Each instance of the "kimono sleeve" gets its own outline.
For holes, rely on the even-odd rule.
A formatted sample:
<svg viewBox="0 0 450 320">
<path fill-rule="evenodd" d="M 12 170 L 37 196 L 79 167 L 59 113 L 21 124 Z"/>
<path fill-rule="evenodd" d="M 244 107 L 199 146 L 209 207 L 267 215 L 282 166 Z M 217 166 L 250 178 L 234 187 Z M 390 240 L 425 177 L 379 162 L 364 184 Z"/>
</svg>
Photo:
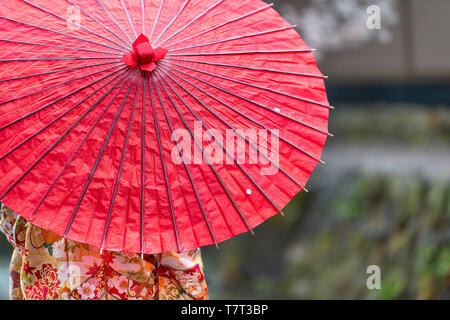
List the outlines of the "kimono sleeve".
<svg viewBox="0 0 450 320">
<path fill-rule="evenodd" d="M 6 237 L 13 247 L 21 252 L 24 246 L 24 235 L 26 231 L 25 229 L 26 225 L 26 221 L 22 218 L 15 212 L 7 207 L 2 203 L 0 205 L 0 230 Z"/>
<path fill-rule="evenodd" d="M 158 278 L 158 290 L 159 294 L 158 299 L 163 300 L 168 298 L 196 300 L 204 300 L 208 299 L 208 291 L 203 270 L 203 266 L 200 249 L 193 250 L 179 253 L 173 252 L 165 253 L 156 257 L 159 263 Z"/>
</svg>

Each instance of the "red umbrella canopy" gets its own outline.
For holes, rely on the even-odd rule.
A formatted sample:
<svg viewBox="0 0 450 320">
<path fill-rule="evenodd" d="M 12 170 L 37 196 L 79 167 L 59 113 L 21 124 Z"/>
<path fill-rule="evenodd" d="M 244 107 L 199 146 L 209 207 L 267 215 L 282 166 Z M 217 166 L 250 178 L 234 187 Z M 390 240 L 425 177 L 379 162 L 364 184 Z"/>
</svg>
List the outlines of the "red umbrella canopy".
<svg viewBox="0 0 450 320">
<path fill-rule="evenodd" d="M 72 240 L 109 250 L 150 254 L 171 251 L 181 251 L 218 243 L 254 228 L 280 211 L 303 188 L 318 163 L 326 140 L 330 105 L 327 99 L 323 76 L 318 69 L 312 52 L 293 28 L 266 3 L 256 0 L 7 0 L 0 3 L 0 201 L 34 224 Z"/>
</svg>

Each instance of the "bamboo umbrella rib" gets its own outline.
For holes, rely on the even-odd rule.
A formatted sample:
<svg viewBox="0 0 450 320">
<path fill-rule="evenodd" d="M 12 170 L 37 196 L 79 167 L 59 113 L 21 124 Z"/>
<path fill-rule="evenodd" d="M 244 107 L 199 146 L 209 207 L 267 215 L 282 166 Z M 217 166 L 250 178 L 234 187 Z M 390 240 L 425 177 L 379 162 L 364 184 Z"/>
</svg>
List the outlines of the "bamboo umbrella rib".
<svg viewBox="0 0 450 320">
<path fill-rule="evenodd" d="M 70 0 L 65 0 L 68 2 L 72 5 L 78 7 L 78 9 L 91 19 L 101 26 L 107 31 L 114 36 L 119 40 L 123 42 L 129 49 L 133 49 L 131 47 L 131 43 L 126 41 L 97 19 L 90 14 L 84 9 L 78 6 Z"/>
<path fill-rule="evenodd" d="M 173 72 L 172 73 L 198 90 L 202 92 L 235 112 L 256 124 L 264 129 L 273 135 L 277 137 L 288 144 L 306 155 L 311 158 L 323 164 L 325 164 L 322 160 L 314 156 L 300 147 L 294 144 L 265 126 L 259 122 L 239 111 L 234 108 L 228 104 L 204 90 L 200 88 L 191 82 Z"/>
<path fill-rule="evenodd" d="M 82 192 L 69 222 L 66 230 L 63 236 L 67 236 L 69 232 L 78 211 L 82 201 L 91 181 L 100 161 L 103 154 L 109 141 L 116 124 L 122 112 L 124 106 L 136 81 L 138 73 L 136 75 L 129 87 L 127 92 L 110 128 L 110 129 L 103 145 L 91 171 L 87 181 Z"/>
<path fill-rule="evenodd" d="M 116 45 L 124 49 L 128 49 L 127 48 L 120 44 L 96 32 L 92 30 L 65 18 L 49 10 L 35 4 L 27 0 L 22 0 L 22 1 L 35 8 L 51 15 L 66 22 L 71 24 L 88 32 L 107 41 Z"/>
<path fill-rule="evenodd" d="M 220 141 L 214 134 L 210 129 L 208 126 L 206 126 L 199 116 L 187 105 L 186 106 L 187 108 L 202 125 L 207 131 L 215 140 L 218 144 L 234 162 L 247 177 L 257 188 L 278 212 L 281 212 L 281 210 L 273 201 L 256 182 L 248 173 L 239 163 L 233 154 L 231 154 L 227 148 Z M 162 74 L 158 71 L 159 76 L 165 81 L 163 82 L 167 83 L 167 81 Z M 172 100 L 168 94 L 164 87 L 163 88 L 164 90 L 169 97 L 170 100 L 173 101 Z M 160 79 L 158 77 L 158 81 L 162 84 L 160 85 L 163 86 Z"/>
<path fill-rule="evenodd" d="M 145 6 L 144 0 L 141 0 L 142 17 L 142 33 L 145 34 Z M 145 83 L 144 86 L 145 88 Z"/>
<path fill-rule="evenodd" d="M 178 30 L 170 36 L 158 44 L 158 46 L 161 46 L 169 40 L 171 39 L 178 34 L 186 29 L 198 20 L 204 16 L 208 13 L 215 8 L 225 0 L 220 0 L 214 4 L 207 9 L 202 13 L 196 17 L 187 24 Z"/>
<path fill-rule="evenodd" d="M 180 40 L 174 43 L 164 46 L 167 48 L 171 47 L 178 44 L 205 34 L 229 24 L 240 20 L 248 17 L 265 10 L 273 6 L 275 4 L 271 3 L 263 7 L 233 19 L 227 21 L 221 24 L 219 24 L 213 27 L 191 36 Z"/>
<path fill-rule="evenodd" d="M 125 31 L 123 28 L 111 14 L 109 11 L 103 4 L 100 0 L 96 0 L 99 5 L 101 6 L 104 11 L 108 16 L 116 25 L 127 38 L 130 42 L 131 44 L 133 41 L 130 37 Z"/>
<path fill-rule="evenodd" d="M 285 171 L 269 157 L 264 153 L 255 145 L 248 139 L 232 126 L 225 120 L 212 110 L 193 94 L 172 77 L 168 73 L 164 72 L 171 80 L 190 95 L 199 103 L 209 111 L 216 117 L 231 129 L 249 144 L 253 148 L 266 159 L 272 163 L 275 167 L 288 177 L 291 181 L 306 191 L 308 190 L 298 182 L 290 175 Z M 169 87 L 178 95 L 172 88 L 172 86 L 168 83 Z M 180 97 L 179 97 L 181 101 L 185 101 Z"/>
<path fill-rule="evenodd" d="M 107 62 L 99 64 L 95 64 L 83 66 L 79 66 L 70 68 L 60 69 L 46 72 L 27 75 L 17 77 L 6 79 L 0 79 L 0 82 L 14 81 L 17 80 L 39 76 L 57 73 L 61 72 L 77 70 L 87 68 L 101 66 L 112 64 L 122 63 L 120 62 L 122 61 L 117 61 L 113 62 Z"/>
<path fill-rule="evenodd" d="M 129 23 L 132 29 L 133 33 L 136 39 L 138 36 L 136 32 L 136 30 L 131 20 L 130 14 L 129 13 L 123 1 L 124 0 L 120 0 L 122 6 L 127 17 Z"/>
<path fill-rule="evenodd" d="M 69 49 L 74 50 L 91 52 L 109 54 L 114 55 L 121 56 L 121 54 L 112 52 L 102 51 L 84 48 L 73 47 L 67 46 L 57 45 L 38 43 L 30 42 L 20 41 L 5 39 L 0 39 L 0 41 L 8 42 L 13 43 L 23 44 L 40 46 L 44 46 L 58 48 Z"/>
<path fill-rule="evenodd" d="M 124 52 L 122 49 L 117 48 L 104 44 L 94 41 L 79 37 L 61 32 L 50 29 L 32 24 L 21 21 L 16 20 L 2 16 L 0 16 L 0 18 L 6 20 L 24 25 L 32 27 L 43 30 L 57 34 L 63 35 L 71 38 L 83 41 L 112 49 L 117 51 Z"/>
<path fill-rule="evenodd" d="M 145 165 L 146 157 L 145 159 L 146 144 L 145 140 L 146 128 L 146 119 L 145 115 L 146 111 L 145 107 L 146 103 L 146 76 L 144 73 L 143 82 L 142 93 L 143 97 L 142 104 L 142 121 L 141 144 L 141 243 L 140 241 L 141 249 L 141 253 L 142 259 L 144 254 L 145 236 L 145 221 L 144 223 L 145 215 L 145 181 L 146 183 L 145 176 Z"/>
<path fill-rule="evenodd" d="M 310 53 L 316 50 L 312 49 L 292 49 L 290 50 L 263 50 L 245 51 L 223 52 L 207 52 L 191 53 L 173 54 L 169 52 L 166 56 L 207 56 L 228 55 L 232 55 L 255 54 L 272 54 L 295 53 Z"/>
<path fill-rule="evenodd" d="M 155 47 L 155 43 L 157 43 L 161 37 L 173 24 L 179 16 L 180 14 L 185 8 L 189 2 L 191 0 L 186 0 L 169 23 L 167 24 L 163 30 L 158 36 L 152 44 L 153 47 Z"/>
<path fill-rule="evenodd" d="M 291 75 L 318 78 L 326 79 L 327 77 L 323 75 L 317 74 L 301 73 L 279 70 L 271 69 L 246 66 L 229 64 L 219 63 L 208 62 L 204 61 L 192 60 L 176 58 L 170 58 L 170 57 L 166 59 L 173 60 L 183 62 L 188 62 L 207 65 L 224 67 L 235 68 L 250 70 L 259 71 L 263 71 Z"/>
<path fill-rule="evenodd" d="M 206 74 L 214 77 L 226 80 L 244 85 L 250 87 L 274 93 L 288 97 L 298 100 L 306 102 L 323 107 L 332 109 L 333 107 L 327 104 L 297 96 L 287 93 L 272 89 L 253 84 L 228 77 L 223 76 L 212 73 L 207 72 L 199 69 L 189 67 L 174 63 L 170 62 L 168 64 L 177 66 L 200 73 Z"/>
<path fill-rule="evenodd" d="M 175 139 L 176 144 L 179 152 L 181 156 L 185 169 L 187 173 L 193 189 L 200 207 L 203 215 L 203 217 L 206 223 L 210 233 L 213 241 L 218 249 L 218 244 L 215 236 L 213 232 L 205 210 L 202 202 L 198 193 L 198 191 L 193 178 L 186 162 L 182 149 L 179 144 L 179 140 L 177 135 L 172 126 L 170 119 L 168 115 L 163 101 L 158 92 L 158 96 L 163 109 L 164 114 L 168 123 L 172 135 Z M 173 101 L 160 81 L 158 77 L 157 79 L 172 103 Z"/>
<path fill-rule="evenodd" d="M 329 136 L 333 136 L 333 134 L 315 127 L 311 125 L 304 122 L 298 120 L 281 112 L 277 112 L 271 108 L 239 95 L 231 92 L 230 91 L 223 88 L 210 83 L 197 77 L 193 76 L 178 69 L 174 67 L 170 67 L 170 68 L 166 66 L 172 73 L 176 75 L 172 70 L 176 70 L 176 71 L 181 73 L 194 79 L 204 83 L 217 89 L 228 94 L 241 99 L 257 106 L 265 109 L 272 112 L 273 113 L 281 116 L 285 118 L 312 129 L 318 132 L 325 134 Z"/>
<path fill-rule="evenodd" d="M 110 102 L 94 123 L 77 148 L 71 156 L 71 157 L 66 163 L 45 194 L 33 212 L 31 216 L 30 221 L 34 216 L 54 186 L 62 175 L 65 170 L 69 165 L 75 157 L 85 142 L 92 132 L 96 127 L 99 121 L 103 118 L 104 114 L 108 111 L 114 100 L 117 97 L 133 74 L 129 69 L 126 75 L 119 80 L 114 86 L 91 107 L 94 108 L 115 89 L 125 78 L 128 78 L 124 82 L 119 90 L 115 96 Z M 79 122 L 75 123 L 78 124 Z"/>
<path fill-rule="evenodd" d="M 162 8 L 164 4 L 164 0 L 161 0 L 159 8 L 155 19 L 153 25 L 150 37 L 149 36 L 150 42 L 153 36 L 158 22 L 161 14 Z"/>
<path fill-rule="evenodd" d="M 175 104 L 173 104 L 174 107 L 176 111 L 180 117 L 186 128 L 190 133 L 194 140 L 197 146 L 201 151 L 210 168 L 211 168 L 214 174 L 232 203 L 233 206 L 237 211 L 239 215 L 247 227 L 252 233 L 253 234 L 253 230 L 250 226 L 231 195 L 228 189 L 212 164 L 208 156 L 201 145 L 198 141 L 198 140 L 192 132 L 192 130 L 190 129 L 181 113 L 179 111 Z M 172 90 L 182 102 L 186 105 L 186 104 L 174 89 L 171 87 Z"/>
<path fill-rule="evenodd" d="M 117 194 L 124 162 L 130 134 L 133 118 L 136 107 L 138 97 L 138 93 L 142 82 L 142 78 L 140 76 L 137 88 L 129 122 L 123 148 L 121 159 L 117 175 L 113 195 L 110 206 L 106 223 L 106 227 L 104 233 L 101 248 L 105 248 L 104 247 L 106 243 L 106 239 L 110 223 L 111 217 L 112 212 Z"/>
<path fill-rule="evenodd" d="M 60 143 L 70 132 L 73 128 L 81 122 L 82 118 L 80 118 L 77 122 L 62 135 L 51 147 L 30 166 L 13 184 L 12 186 L 8 188 L 6 192 L 0 197 L 0 201 L 1 200 L 19 183 L 36 165 Z M 87 115 L 94 107 L 94 106 L 85 114 Z"/>
<path fill-rule="evenodd" d="M 97 80 L 72 92 L 62 97 L 61 97 L 54 101 L 35 110 L 30 113 L 19 118 L 1 127 L 0 126 L 0 131 L 1 131 L 20 121 L 27 118 L 32 115 L 45 109 L 81 91 L 105 79 L 109 77 L 112 74 L 108 74 L 108 75 Z M 123 70 L 124 69 L 120 69 L 112 73 L 113 74 L 119 71 Z"/>
<path fill-rule="evenodd" d="M 0 160 L 2 160 L 30 140 L 58 121 L 59 120 L 82 104 L 101 90 L 108 86 L 111 83 L 127 71 L 123 71 L 123 72 L 116 76 L 111 80 L 91 94 L 79 102 L 77 103 L 69 109 L 54 119 L 49 123 L 37 131 L 32 135 L 14 147 L 5 154 L 1 156 L 0 155 Z M 117 71 L 118 72 L 121 70 Z"/>
<path fill-rule="evenodd" d="M 150 80 L 148 84 L 149 87 L 151 102 L 153 112 L 153 116 L 155 125 L 155 130 L 158 144 L 161 158 L 161 162 L 163 170 L 165 180 L 165 184 L 168 197 L 172 220 L 173 225 L 176 238 L 177 246 L 178 250 L 181 251 L 181 247 L 180 245 L 178 231 L 176 222 L 171 192 L 170 191 L 170 187 L 166 167 L 161 140 L 159 129 L 158 120 L 157 118 L 155 105 L 153 97 L 151 85 Z M 158 95 L 157 87 L 155 85 L 155 89 Z M 152 81 L 154 85 L 154 80 L 152 75 Z"/>
<path fill-rule="evenodd" d="M 174 49 L 170 50 L 170 52 L 174 52 L 184 50 L 196 48 L 201 47 L 218 44 L 231 41 L 243 39 L 253 37 L 264 35 L 272 33 L 280 32 L 292 29 L 292 28 L 296 27 L 295 25 L 291 25 L 286 27 L 281 28 L 273 29 L 261 32 L 244 35 L 229 38 L 210 42 L 195 45 Z"/>
<path fill-rule="evenodd" d="M 0 106 L 5 104 L 25 98 L 34 94 L 42 92 L 59 86 L 64 85 L 73 81 L 80 80 L 86 77 L 87 77 L 107 71 L 121 66 L 122 65 L 118 65 L 112 67 L 100 70 L 90 74 L 79 77 L 65 81 L 55 85 L 47 87 L 43 89 L 26 94 L 18 97 L 14 98 L 1 102 L 0 101 Z M 5 128 L 3 126 L 0 130 L 0 131 Z"/>
</svg>

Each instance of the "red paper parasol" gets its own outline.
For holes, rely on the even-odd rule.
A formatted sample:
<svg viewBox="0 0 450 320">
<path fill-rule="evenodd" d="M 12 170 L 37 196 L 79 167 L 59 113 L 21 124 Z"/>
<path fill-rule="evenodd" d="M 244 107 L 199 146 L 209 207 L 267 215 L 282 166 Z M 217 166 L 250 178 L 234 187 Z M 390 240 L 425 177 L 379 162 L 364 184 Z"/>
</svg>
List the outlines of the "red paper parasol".
<svg viewBox="0 0 450 320">
<path fill-rule="evenodd" d="M 293 28 L 266 3 L 255 0 L 9 0 L 0 3 L 0 200 L 32 223 L 70 239 L 108 250 L 145 253 L 187 250 L 223 241 L 253 228 L 277 213 L 303 188 L 319 160 L 327 137 L 329 109 L 324 82 L 311 51 Z"/>
</svg>

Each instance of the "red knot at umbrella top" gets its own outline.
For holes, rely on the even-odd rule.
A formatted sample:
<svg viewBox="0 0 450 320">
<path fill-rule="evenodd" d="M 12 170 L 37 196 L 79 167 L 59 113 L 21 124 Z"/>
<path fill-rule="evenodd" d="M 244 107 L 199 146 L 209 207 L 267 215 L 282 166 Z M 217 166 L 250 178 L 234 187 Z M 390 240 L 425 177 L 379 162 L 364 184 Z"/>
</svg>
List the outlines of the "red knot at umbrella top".
<svg viewBox="0 0 450 320">
<path fill-rule="evenodd" d="M 321 154 L 328 136 L 329 105 L 323 76 L 318 68 L 312 51 L 293 28 L 269 4 L 255 0 L 9 0 L 0 2 L 0 188 L 0 201 L 34 224 L 70 239 L 108 250 L 146 254 L 186 250 L 218 243 L 254 228 L 279 212 L 306 184 L 317 164 L 321 163 Z"/>
<path fill-rule="evenodd" d="M 133 52 L 127 53 L 123 55 L 122 61 L 133 69 L 139 67 L 142 71 L 146 71 L 153 72 L 156 68 L 156 63 L 164 58 L 167 54 L 168 50 L 161 47 L 154 49 L 151 45 L 148 38 L 142 33 L 133 43 Z"/>
</svg>

